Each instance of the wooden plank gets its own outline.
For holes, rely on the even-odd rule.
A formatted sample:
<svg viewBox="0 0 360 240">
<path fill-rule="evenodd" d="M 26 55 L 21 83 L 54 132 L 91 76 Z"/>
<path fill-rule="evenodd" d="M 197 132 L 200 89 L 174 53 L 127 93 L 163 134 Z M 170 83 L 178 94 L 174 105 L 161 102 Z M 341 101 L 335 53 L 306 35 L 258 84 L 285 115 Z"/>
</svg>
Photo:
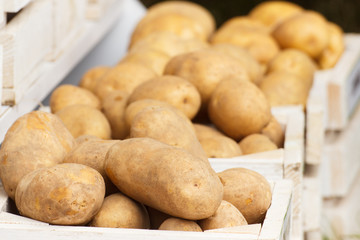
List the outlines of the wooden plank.
<svg viewBox="0 0 360 240">
<path fill-rule="evenodd" d="M 25 217 L 18 215 L 6 212 L 0 212 L 0 224 L 13 224 L 32 225 L 43 225 L 47 226 L 50 224 L 42 222 Z"/>
<path fill-rule="evenodd" d="M 17 12 L 26 6 L 32 0 L 3 0 L 4 2 L 4 11 L 7 12 Z"/>
<path fill-rule="evenodd" d="M 105 14 L 107 10 L 115 0 L 87 0 L 86 14 L 86 18 L 94 20 L 98 20 L 100 18 Z"/>
<path fill-rule="evenodd" d="M 6 14 L 4 10 L 4 0 L 0 0 L 0 29 L 4 27 L 6 23 Z"/>
<path fill-rule="evenodd" d="M 0 44 L 0 101 L 2 98 L 2 94 L 3 78 L 2 64 L 3 58 L 3 48 Z M 1 105 L 1 100 L 0 102 L 0 107 Z"/>
</svg>

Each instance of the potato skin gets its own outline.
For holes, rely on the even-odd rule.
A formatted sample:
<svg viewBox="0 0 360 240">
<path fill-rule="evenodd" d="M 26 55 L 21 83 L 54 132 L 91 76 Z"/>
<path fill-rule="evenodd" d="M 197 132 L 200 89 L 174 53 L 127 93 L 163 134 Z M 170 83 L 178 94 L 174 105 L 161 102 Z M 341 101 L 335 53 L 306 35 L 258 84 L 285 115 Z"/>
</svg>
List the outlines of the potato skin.
<svg viewBox="0 0 360 240">
<path fill-rule="evenodd" d="M 150 225 L 149 217 L 146 208 L 142 204 L 135 201 L 121 193 L 115 193 L 106 197 L 98 213 L 94 217 L 90 225 L 96 227 L 122 228 L 148 229 Z"/>
<path fill-rule="evenodd" d="M 5 190 L 7 194 L 10 198 L 14 199 L 17 186 L 22 177 L 31 172 L 39 168 L 48 167 L 55 165 L 61 162 L 66 154 L 75 146 L 75 141 L 73 137 L 58 117 L 52 114 L 39 111 L 33 111 L 18 118 L 8 130 L 3 141 L 0 152 L 0 177 Z"/>
<path fill-rule="evenodd" d="M 220 204 L 222 199 L 222 185 L 214 170 L 209 167 L 205 162 L 186 151 L 182 149 L 171 146 L 149 138 L 135 138 L 122 141 L 112 146 L 108 152 L 105 163 L 105 170 L 108 176 L 121 192 L 134 199 L 146 205 L 173 216 L 191 220 L 196 220 L 209 217 L 214 213 Z"/>
<path fill-rule="evenodd" d="M 284 131 L 281 125 L 274 116 L 272 116 L 268 124 L 261 130 L 261 134 L 265 135 L 266 136 L 273 142 L 277 145 L 278 149 L 279 148 L 283 147 L 284 143 L 285 135 Z"/>
<path fill-rule="evenodd" d="M 171 105 L 180 110 L 190 119 L 194 117 L 200 108 L 201 102 L 200 94 L 194 85 L 185 79 L 176 76 L 166 75 L 165 76 L 157 77 L 143 83 L 136 88 L 130 96 L 128 102 L 129 103 L 143 99 L 153 99 L 162 101 L 170 103 Z"/>
<path fill-rule="evenodd" d="M 79 83 L 79 86 L 88 90 L 92 92 L 93 93 L 95 93 L 95 91 L 97 83 L 102 76 L 106 74 L 107 71 L 111 69 L 111 67 L 105 66 L 98 66 L 88 70 L 82 77 L 82 78 Z"/>
<path fill-rule="evenodd" d="M 189 231 L 202 232 L 202 230 L 200 226 L 194 221 L 177 218 L 172 217 L 167 219 L 160 225 L 159 230 L 163 230 L 182 231 Z"/>
<path fill-rule="evenodd" d="M 254 171 L 248 169 L 242 168 L 232 168 L 219 173 L 218 174 L 223 184 L 224 188 L 224 192 L 223 199 L 229 202 L 235 206 L 243 215 L 249 224 L 257 223 L 261 223 L 264 219 L 267 209 L 270 207 L 272 196 L 270 184 L 268 182 L 262 175 Z"/>
<path fill-rule="evenodd" d="M 242 139 L 239 143 L 239 145 L 244 155 L 245 154 L 250 154 L 273 150 L 277 149 L 277 148 L 276 144 L 271 141 L 267 136 L 260 134 L 251 134 Z"/>
<path fill-rule="evenodd" d="M 84 165 L 71 163 L 65 163 L 56 165 L 52 167 L 39 169 L 30 173 L 22 178 L 16 191 L 15 202 L 20 214 L 31 218 L 52 224 L 67 225 L 83 225 L 89 222 L 99 210 L 104 199 L 105 191 L 105 185 L 102 176 L 95 170 Z"/>
<path fill-rule="evenodd" d="M 158 229 L 163 222 L 167 219 L 173 216 L 171 216 L 156 209 L 152 208 L 148 206 L 146 206 L 146 208 L 148 212 L 150 220 L 150 223 L 151 229 Z"/>
<path fill-rule="evenodd" d="M 221 130 L 228 136 L 237 141 L 243 137 L 253 133 L 259 133 L 263 127 L 267 125 L 271 118 L 270 107 L 265 97 L 265 96 L 257 86 L 249 81 L 245 81 L 234 78 L 221 80 L 211 97 L 208 109 L 210 119 L 215 124 L 217 128 Z"/>
<path fill-rule="evenodd" d="M 223 228 L 230 227 L 245 225 L 247 225 L 247 221 L 241 213 L 235 206 L 228 202 L 224 200 L 221 203 L 221 204 L 213 216 L 210 217 L 199 221 L 198 222 L 200 226 L 203 231 L 213 229 Z"/>
</svg>

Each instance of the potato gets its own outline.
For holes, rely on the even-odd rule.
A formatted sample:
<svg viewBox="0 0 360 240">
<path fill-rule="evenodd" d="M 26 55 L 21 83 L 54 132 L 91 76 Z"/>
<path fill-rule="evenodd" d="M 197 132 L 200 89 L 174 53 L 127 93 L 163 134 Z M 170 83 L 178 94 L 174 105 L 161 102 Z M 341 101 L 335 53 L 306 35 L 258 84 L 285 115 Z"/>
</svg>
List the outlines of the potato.
<svg viewBox="0 0 360 240">
<path fill-rule="evenodd" d="M 111 130 L 110 125 L 104 114 L 100 111 L 94 108 L 84 105 L 73 105 L 66 107 L 56 113 L 56 115 L 60 118 L 72 135 L 76 138 L 82 135 L 93 135 L 102 139 L 110 139 L 111 135 Z"/>
<path fill-rule="evenodd" d="M 87 90 L 73 85 L 65 84 L 56 88 L 52 93 L 50 99 L 50 103 L 51 113 L 55 113 L 64 108 L 68 106 L 73 105 L 80 104 L 89 106 L 95 108 L 100 109 L 100 102 L 98 98 L 91 92 Z"/>
<path fill-rule="evenodd" d="M 198 91 L 194 85 L 185 79 L 176 76 L 166 75 L 165 76 L 157 77 L 143 83 L 138 86 L 129 97 L 128 104 L 142 99 L 153 99 L 162 101 L 167 102 L 173 106 L 181 111 L 190 119 L 194 118 L 199 109 L 201 104 L 201 100 L 200 95 Z"/>
<path fill-rule="evenodd" d="M 233 30 L 235 31 L 241 28 L 251 29 L 262 32 L 266 33 L 270 33 L 271 32 L 271 28 L 270 28 L 262 23 L 262 22 L 248 16 L 238 16 L 231 18 L 225 22 L 221 25 L 221 30 L 225 29 L 228 31 Z"/>
<path fill-rule="evenodd" d="M 317 70 L 317 66 L 313 59 L 303 52 L 299 50 L 295 49 L 285 49 L 276 55 L 274 59 L 269 63 L 268 68 L 268 73 L 279 71 L 287 71 L 296 75 L 303 79 L 305 85 L 310 89 L 312 85 L 315 71 Z"/>
<path fill-rule="evenodd" d="M 222 184 L 213 169 L 205 162 L 183 149 L 173 147 L 150 138 L 134 138 L 124 140 L 114 145 L 109 150 L 105 162 L 105 170 L 108 176 L 121 192 L 141 203 L 173 216 L 190 220 L 196 220 L 206 218 L 210 216 L 216 211 L 222 200 Z"/>
<path fill-rule="evenodd" d="M 284 21 L 274 29 L 273 35 L 279 44 L 283 48 L 295 48 L 305 52 L 311 57 L 315 59 L 322 53 L 328 44 L 329 39 L 329 35 L 327 25 L 327 21 L 320 13 L 312 11 L 304 11 Z"/>
<path fill-rule="evenodd" d="M 101 139 L 97 137 L 92 135 L 82 135 L 80 136 L 75 139 L 76 145 L 78 145 L 88 141 L 95 140 L 99 140 Z"/>
<path fill-rule="evenodd" d="M 243 225 L 247 225 L 247 221 L 241 213 L 235 206 L 228 202 L 224 200 L 222 200 L 221 204 L 213 216 L 210 217 L 199 221 L 198 222 L 200 226 L 203 231 L 213 229 L 214 229 L 239 226 Z"/>
<path fill-rule="evenodd" d="M 217 128 L 224 132 L 228 136 L 238 141 L 243 137 L 255 133 L 259 133 L 263 127 L 267 125 L 271 118 L 270 107 L 263 93 L 256 85 L 249 81 L 239 80 L 235 78 L 229 78 L 221 81 L 213 93 L 211 97 L 208 109 L 210 119 L 215 124 Z"/>
<path fill-rule="evenodd" d="M 182 231 L 189 231 L 202 232 L 202 230 L 198 224 L 194 221 L 177 218 L 172 217 L 167 219 L 160 225 L 159 230 L 163 230 Z"/>
<path fill-rule="evenodd" d="M 82 77 L 79 83 L 79 86 L 88 90 L 92 92 L 93 93 L 95 93 L 95 91 L 97 83 L 102 76 L 106 74 L 107 71 L 111 69 L 110 67 L 106 66 L 97 66 L 88 70 Z"/>
<path fill-rule="evenodd" d="M 164 107 L 158 107 L 154 108 L 148 107 L 143 110 L 136 115 L 131 123 L 130 134 L 130 138 L 148 137 L 175 147 L 186 149 L 188 152 L 201 159 L 206 163 L 209 164 L 206 154 L 197 138 L 192 124 L 185 120 L 172 109 Z"/>
<path fill-rule="evenodd" d="M 146 208 L 142 204 L 135 201 L 121 193 L 115 193 L 105 198 L 103 203 L 99 211 L 95 216 L 90 224 L 91 226 L 98 227 L 124 228 L 149 229 L 150 225 L 149 217 Z"/>
<path fill-rule="evenodd" d="M 167 219 L 171 217 L 171 216 L 167 214 L 157 210 L 148 206 L 146 206 L 150 220 L 150 223 L 151 229 L 158 229 L 163 222 Z"/>
<path fill-rule="evenodd" d="M 110 93 L 103 99 L 102 104 L 102 111 L 106 117 L 110 124 L 111 128 L 111 137 L 114 139 L 122 139 L 126 138 L 129 134 L 129 128 L 126 124 L 125 119 L 125 111 L 129 95 L 128 93 L 120 90 L 118 90 Z"/>
<path fill-rule="evenodd" d="M 199 124 L 194 124 L 196 134 L 199 141 L 206 153 L 208 158 L 226 158 L 238 156 L 242 155 L 241 149 L 236 142 L 232 139 L 224 135 L 215 129 L 205 125 Z"/>
<path fill-rule="evenodd" d="M 105 193 L 105 187 L 103 177 L 95 170 L 85 165 L 70 163 L 65 163 L 56 165 L 52 167 L 38 169 L 28 174 L 22 178 L 16 190 L 15 201 L 18 209 L 21 215 L 52 224 L 67 225 L 84 225 L 90 221 L 99 210 L 103 202 Z"/>
<path fill-rule="evenodd" d="M 122 62 L 117 65 L 110 70 L 98 81 L 95 92 L 98 97 L 102 100 L 111 92 L 117 90 L 121 90 L 131 94 L 134 89 L 140 84 L 152 78 L 157 76 L 155 72 L 151 68 L 147 67 L 142 64 L 130 62 Z"/>
<path fill-rule="evenodd" d="M 131 62 L 143 64 L 151 69 L 158 75 L 162 75 L 165 67 L 170 58 L 171 57 L 162 51 L 154 49 L 149 48 L 141 51 L 133 51 L 124 57 L 120 62 Z"/>
<path fill-rule="evenodd" d="M 82 164 L 90 167 L 96 170 L 101 174 L 104 179 L 106 187 L 106 192 L 109 193 L 117 192 L 115 187 L 108 178 L 105 172 L 104 166 L 105 158 L 107 152 L 111 146 L 118 142 L 118 140 L 111 140 L 94 139 L 85 141 L 72 148 L 72 150 L 63 158 L 63 163 L 73 163 Z"/>
<path fill-rule="evenodd" d="M 249 81 L 250 81 L 247 72 L 245 68 L 238 64 L 237 60 L 223 53 L 211 50 L 201 50 L 192 52 L 185 55 L 180 55 L 175 57 L 170 60 L 165 69 L 164 74 L 175 75 L 186 79 L 196 86 L 201 96 L 202 104 L 207 107 L 211 95 L 220 81 L 225 78 L 235 77 Z M 172 61 L 177 62 L 176 66 L 172 65 Z"/>
<path fill-rule="evenodd" d="M 268 137 L 272 142 L 276 144 L 278 148 L 279 148 L 283 147 L 284 143 L 285 134 L 283 129 L 281 125 L 274 116 L 272 116 L 268 124 L 261 130 L 261 134 L 262 134 Z"/>
<path fill-rule="evenodd" d="M 327 23 L 329 35 L 329 41 L 327 46 L 324 50 L 320 55 L 318 59 L 318 62 L 321 69 L 326 69 L 334 67 L 341 56 L 345 48 L 345 45 L 343 35 L 344 35 L 343 31 L 339 26 L 334 23 L 330 22 Z"/>
<path fill-rule="evenodd" d="M 276 144 L 271 141 L 267 136 L 260 134 L 251 134 L 242 139 L 239 143 L 239 145 L 244 155 L 245 154 L 250 154 L 262 152 L 267 151 L 276 150 L 277 148 Z"/>
<path fill-rule="evenodd" d="M 261 3 L 257 5 L 250 11 L 249 16 L 251 18 L 257 20 L 261 22 L 265 25 L 273 29 L 280 23 L 289 18 L 297 14 L 301 13 L 304 9 L 298 5 L 294 3 L 285 1 L 267 1 Z"/>
<path fill-rule="evenodd" d="M 235 206 L 243 215 L 248 223 L 249 224 L 260 223 L 264 220 L 266 212 L 270 206 L 271 202 L 272 196 L 271 188 L 269 182 L 260 174 L 256 172 L 249 169 L 241 168 L 232 168 L 219 173 L 218 174 L 223 184 L 224 188 L 224 192 L 223 199 L 229 202 Z"/>
<path fill-rule="evenodd" d="M 8 130 L 2 143 L 0 151 L 0 178 L 5 191 L 10 198 L 14 199 L 17 186 L 20 180 L 27 174 L 37 169 L 52 166 L 61 162 L 66 154 L 75 146 L 75 141 L 73 137 L 58 117 L 49 113 L 38 111 L 33 111 L 22 116 L 17 119 Z"/>
<path fill-rule="evenodd" d="M 219 51 L 229 55 L 237 59 L 242 66 L 246 69 L 250 80 L 256 84 L 258 84 L 263 76 L 263 71 L 261 66 L 249 52 L 244 48 L 240 47 L 236 45 L 224 43 L 219 43 L 221 44 L 215 44 L 210 47 L 216 51 Z"/>
<path fill-rule="evenodd" d="M 160 51 L 171 57 L 181 54 L 201 49 L 208 47 L 208 45 L 206 42 L 196 39 L 183 39 L 173 33 L 169 32 L 155 32 L 150 34 L 146 37 L 138 41 L 129 48 L 129 53 L 147 51 L 150 49 L 154 49 L 155 50 Z"/>
<path fill-rule="evenodd" d="M 277 72 L 272 72 L 265 77 L 263 79 L 259 86 L 262 91 L 265 95 L 268 101 L 271 106 L 294 105 L 300 105 L 305 106 L 309 90 L 308 85 L 304 83 L 303 79 L 299 78 L 298 75 L 293 74 L 289 72 L 283 71 L 275 71 Z"/>
</svg>

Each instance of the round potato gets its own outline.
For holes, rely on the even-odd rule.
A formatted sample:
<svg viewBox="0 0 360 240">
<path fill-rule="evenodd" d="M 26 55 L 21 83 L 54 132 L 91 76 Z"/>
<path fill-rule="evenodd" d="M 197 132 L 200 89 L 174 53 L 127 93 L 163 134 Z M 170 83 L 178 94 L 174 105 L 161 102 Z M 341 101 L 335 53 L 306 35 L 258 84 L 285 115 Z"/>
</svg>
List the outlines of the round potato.
<svg viewBox="0 0 360 240">
<path fill-rule="evenodd" d="M 232 18 L 231 18 L 225 22 L 220 26 L 221 30 L 226 29 L 227 31 L 240 29 L 243 28 L 250 29 L 266 33 L 270 33 L 271 29 L 267 26 L 262 23 L 262 22 L 248 16 L 237 16 Z"/>
<path fill-rule="evenodd" d="M 181 111 L 190 119 L 194 118 L 199 109 L 201 104 L 201 100 L 200 95 L 198 91 L 194 85 L 188 81 L 180 77 L 168 75 L 164 75 L 166 76 L 157 77 L 143 83 L 138 86 L 129 97 L 128 104 L 142 99 L 153 99 L 162 101 L 167 102 L 173 106 Z"/>
<path fill-rule="evenodd" d="M 59 118 L 52 114 L 39 111 L 33 111 L 22 116 L 17 119 L 8 130 L 2 143 L 0 151 L 0 178 L 5 191 L 10 198 L 14 199 L 17 186 L 20 180 L 27 174 L 37 169 L 47 167 L 53 166 L 61 162 L 66 154 L 75 146 L 75 141 L 72 135 L 66 128 Z"/>
<path fill-rule="evenodd" d="M 315 59 L 322 53 L 328 44 L 329 38 L 329 34 L 327 26 L 327 21 L 320 13 L 312 11 L 304 11 L 284 21 L 275 28 L 273 35 L 282 48 L 295 48 L 305 52 L 311 57 Z"/>
<path fill-rule="evenodd" d="M 219 173 L 218 174 L 223 184 L 224 188 L 224 192 L 223 199 L 229 202 L 235 206 L 243 215 L 248 223 L 249 224 L 260 223 L 264 220 L 266 212 L 270 206 L 271 202 L 272 196 L 271 188 L 269 182 L 260 174 L 256 172 L 249 169 L 241 168 L 232 168 Z"/>
<path fill-rule="evenodd" d="M 292 73 L 284 71 L 275 71 L 277 72 L 272 72 L 263 78 L 263 79 L 259 86 L 262 91 L 265 95 L 268 101 L 271 106 L 294 105 L 300 105 L 305 106 L 309 90 L 308 85 L 304 83 L 303 79 Z"/>
<path fill-rule="evenodd" d="M 202 232 L 202 230 L 198 224 L 194 221 L 177 218 L 172 217 L 167 219 L 160 225 L 159 230 L 163 230 L 182 231 L 189 231 Z"/>
<path fill-rule="evenodd" d="M 132 92 L 139 84 L 157 76 L 155 72 L 151 68 L 147 67 L 142 64 L 131 62 L 122 62 L 117 65 L 110 70 L 98 81 L 95 92 L 98 97 L 102 100 L 111 92 L 117 90 L 121 90 L 131 94 Z"/>
<path fill-rule="evenodd" d="M 345 48 L 344 38 L 344 34 L 342 29 L 337 24 L 330 22 L 327 23 L 329 34 L 329 41 L 327 46 L 321 54 L 318 59 L 318 62 L 321 69 L 328 69 L 334 67 L 341 56 Z"/>
<path fill-rule="evenodd" d="M 253 83 L 249 81 L 239 80 L 235 78 L 229 78 L 221 81 L 213 93 L 211 97 L 208 109 L 210 119 L 215 124 L 217 128 L 224 132 L 228 136 L 238 141 L 245 136 L 255 133 L 259 133 L 263 127 L 267 125 L 271 117 L 270 107 L 265 96 L 259 88 Z"/>
<path fill-rule="evenodd" d="M 130 137 L 135 138 L 148 137 L 154 139 L 172 146 L 186 149 L 190 153 L 204 161 L 205 163 L 209 164 L 206 154 L 197 138 L 192 124 L 185 120 L 172 109 L 164 107 L 155 107 L 157 108 L 148 107 L 137 114 L 132 121 L 130 131 Z"/>
<path fill-rule="evenodd" d="M 317 70 L 317 66 L 313 59 L 303 52 L 299 50 L 295 49 L 285 49 L 277 54 L 273 60 L 269 63 L 268 68 L 268 73 L 279 71 L 287 71 L 296 75 L 303 79 L 305 85 L 310 89 L 312 85 L 315 71 Z"/>
<path fill-rule="evenodd" d="M 151 229 L 158 229 L 163 222 L 167 219 L 171 217 L 171 216 L 167 214 L 157 210 L 148 206 L 146 206 L 150 220 Z"/>
<path fill-rule="evenodd" d="M 237 143 L 232 139 L 224 135 L 215 129 L 205 125 L 199 124 L 194 124 L 195 131 L 198 139 L 203 148 L 206 153 L 208 158 L 226 158 L 238 156 L 242 155 L 241 149 Z"/>
<path fill-rule="evenodd" d="M 102 139 L 110 139 L 111 135 L 111 130 L 110 125 L 104 114 L 100 111 L 94 108 L 84 105 L 73 105 L 66 107 L 56 113 L 56 115 L 60 118 L 72 135 L 76 138 L 82 135 L 93 135 Z"/>
<path fill-rule="evenodd" d="M 146 208 L 142 204 L 137 202 L 126 196 L 121 193 L 116 193 L 106 197 L 99 211 L 95 216 L 90 224 L 91 226 L 98 227 L 123 228 L 148 229 L 150 225 L 149 217 Z"/>
<path fill-rule="evenodd" d="M 271 141 L 267 136 L 260 134 L 251 134 L 242 139 L 239 143 L 239 145 L 244 155 L 245 154 L 250 154 L 273 150 L 277 149 L 277 148 L 276 144 Z"/>
<path fill-rule="evenodd" d="M 111 137 L 114 139 L 122 139 L 126 138 L 129 134 L 129 128 L 126 124 L 125 119 L 125 111 L 129 95 L 128 93 L 120 90 L 117 90 L 110 93 L 105 97 L 102 102 L 102 111 L 106 117 L 110 124 L 111 128 Z"/>
<path fill-rule="evenodd" d="M 201 159 L 180 148 L 170 146 L 153 139 L 147 138 L 134 138 L 124 140 L 112 146 L 109 150 L 105 162 L 105 171 L 113 183 L 126 195 L 146 205 L 173 216 L 190 220 L 196 220 L 206 218 L 210 216 L 216 211 L 220 204 L 222 199 L 222 184 L 213 169 Z"/>
<path fill-rule="evenodd" d="M 268 137 L 272 142 L 276 144 L 278 148 L 279 148 L 283 147 L 284 141 L 285 136 L 284 131 L 281 125 L 274 116 L 272 116 L 268 124 L 261 130 L 261 134 L 262 134 Z"/>
<path fill-rule="evenodd" d="M 100 102 L 98 98 L 94 94 L 88 90 L 73 85 L 65 84 L 56 88 L 52 93 L 50 99 L 50 103 L 51 113 L 55 113 L 64 108 L 71 105 L 75 105 L 80 104 L 89 106 L 95 108 L 100 109 Z"/>
<path fill-rule="evenodd" d="M 52 167 L 39 169 L 28 174 L 22 178 L 16 190 L 15 203 L 21 215 L 52 224 L 67 225 L 85 225 L 90 221 L 99 210 L 103 202 L 105 193 L 105 186 L 103 178 L 96 170 L 84 165 L 71 163 L 65 163 L 56 165 Z"/>
<path fill-rule="evenodd" d="M 265 25 L 273 29 L 280 23 L 289 18 L 303 11 L 304 9 L 298 5 L 294 3 L 285 1 L 266 1 L 257 5 L 250 11 L 249 16 L 251 18 L 257 20 L 261 22 Z"/>
<path fill-rule="evenodd" d="M 110 67 L 106 66 L 98 66 L 88 70 L 82 77 L 79 83 L 79 86 L 88 90 L 92 92 L 93 93 L 95 93 L 95 91 L 97 83 L 102 76 L 106 74 L 107 71 L 111 69 Z"/>
<path fill-rule="evenodd" d="M 213 229 L 223 228 L 230 227 L 245 225 L 247 225 L 247 221 L 246 220 L 239 210 L 232 204 L 224 200 L 223 200 L 214 215 L 208 218 L 200 220 L 198 222 L 200 226 L 203 231 Z"/>
<path fill-rule="evenodd" d="M 220 81 L 225 78 L 236 77 L 250 82 L 246 69 L 240 65 L 237 60 L 223 53 L 212 50 L 200 50 L 194 52 L 188 53 L 185 55 L 180 55 L 175 57 L 170 60 L 165 69 L 164 74 L 174 75 L 179 76 L 191 82 L 198 90 L 201 96 L 202 104 L 207 107 L 211 95 Z M 176 64 L 172 64 L 173 60 Z"/>
</svg>

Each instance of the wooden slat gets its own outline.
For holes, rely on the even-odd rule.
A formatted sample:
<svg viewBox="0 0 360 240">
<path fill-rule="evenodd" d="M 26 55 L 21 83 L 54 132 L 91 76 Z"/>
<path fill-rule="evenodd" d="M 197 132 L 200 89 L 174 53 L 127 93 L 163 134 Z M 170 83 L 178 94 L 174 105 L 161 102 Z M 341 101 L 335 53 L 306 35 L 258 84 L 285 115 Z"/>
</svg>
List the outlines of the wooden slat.
<svg viewBox="0 0 360 240">
<path fill-rule="evenodd" d="M 105 14 L 107 10 L 115 0 L 87 0 L 86 14 L 86 18 L 94 20 L 96 20 L 100 18 Z"/>
<path fill-rule="evenodd" d="M 3 0 L 4 4 L 4 11 L 7 12 L 17 12 L 26 6 L 32 0 Z"/>
</svg>

